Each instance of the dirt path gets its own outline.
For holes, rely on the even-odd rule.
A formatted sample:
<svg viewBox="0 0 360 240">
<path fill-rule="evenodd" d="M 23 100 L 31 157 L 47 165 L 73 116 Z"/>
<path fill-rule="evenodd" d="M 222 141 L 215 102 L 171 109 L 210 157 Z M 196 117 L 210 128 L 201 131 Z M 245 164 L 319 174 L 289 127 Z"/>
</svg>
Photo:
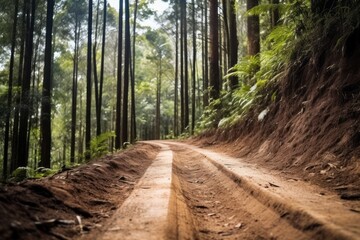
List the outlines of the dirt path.
<svg viewBox="0 0 360 240">
<path fill-rule="evenodd" d="M 147 143 L 161 146 L 162 150 L 127 200 L 110 220 L 110 224 L 105 228 L 101 239 L 360 239 L 360 205 L 358 201 L 347 202 L 340 200 L 337 194 L 308 184 L 299 180 L 282 178 L 251 165 L 242 163 L 240 159 L 236 159 L 217 153 L 181 143 L 160 141 Z"/>
</svg>

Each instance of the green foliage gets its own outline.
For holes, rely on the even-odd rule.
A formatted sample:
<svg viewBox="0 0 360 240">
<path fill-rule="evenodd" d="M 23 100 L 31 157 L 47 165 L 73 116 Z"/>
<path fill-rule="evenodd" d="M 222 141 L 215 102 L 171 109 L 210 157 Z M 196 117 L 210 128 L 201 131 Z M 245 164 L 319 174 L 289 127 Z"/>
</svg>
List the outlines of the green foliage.
<svg viewBox="0 0 360 240">
<path fill-rule="evenodd" d="M 30 173 L 30 168 L 28 167 L 20 167 L 15 170 L 14 171 L 12 174 L 11 180 L 16 181 L 14 182 L 19 182 L 24 180 L 28 178 L 30 176 L 29 171 Z"/>
<path fill-rule="evenodd" d="M 35 173 L 34 177 L 36 178 L 40 178 L 49 176 L 54 174 L 58 172 L 58 170 L 57 169 L 53 169 L 41 167 L 40 167 L 36 169 L 34 173 Z"/>
<path fill-rule="evenodd" d="M 90 141 L 90 150 L 91 158 L 99 157 L 107 153 L 108 153 L 109 149 L 108 140 L 116 136 L 115 133 L 116 132 L 106 132 L 102 134 L 98 136 L 97 136 Z"/>
<path fill-rule="evenodd" d="M 234 66 L 224 78 L 227 79 L 232 76 L 237 76 L 239 80 L 239 88 L 231 92 L 223 92 L 220 99 L 213 102 L 206 108 L 198 126 L 199 130 L 211 127 L 225 128 L 233 126 L 246 116 L 250 109 L 260 103 L 261 99 L 268 97 L 272 101 L 276 101 L 276 92 L 272 91 L 264 91 L 283 77 L 291 58 L 291 54 L 294 50 L 296 39 L 297 30 L 302 24 L 309 8 L 307 4 L 296 2 L 289 4 L 262 4 L 248 11 L 246 15 L 255 15 L 268 14 L 268 12 L 275 9 L 279 9 L 283 17 L 282 21 L 283 23 L 271 29 L 262 40 L 262 50 L 257 56 L 245 56 Z"/>
</svg>

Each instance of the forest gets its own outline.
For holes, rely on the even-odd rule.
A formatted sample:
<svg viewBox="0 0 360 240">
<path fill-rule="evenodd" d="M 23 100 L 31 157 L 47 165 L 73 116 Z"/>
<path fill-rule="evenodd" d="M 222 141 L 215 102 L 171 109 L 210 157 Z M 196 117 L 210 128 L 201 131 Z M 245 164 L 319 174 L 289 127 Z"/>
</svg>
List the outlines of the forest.
<svg viewBox="0 0 360 240">
<path fill-rule="evenodd" d="M 59 185 L 53 182 L 65 174 L 71 183 L 68 192 L 79 182 L 89 180 L 88 184 L 103 184 L 95 189 L 105 189 L 114 177 L 131 187 L 106 194 L 107 200 L 101 199 L 101 194 L 84 185 L 84 199 L 86 203 L 64 204 L 81 217 L 93 218 L 86 195 L 95 197 L 91 201 L 96 206 L 104 204 L 102 211 L 123 202 L 113 199 L 115 192 L 125 201 L 141 177 L 153 168 L 151 161 L 163 153 L 174 162 L 170 168 L 171 192 L 180 191 L 185 197 L 186 209 L 201 209 L 207 213 L 201 216 L 191 210 L 186 210 L 182 220 L 190 218 L 196 223 L 175 239 L 222 239 L 228 235 L 232 239 L 256 239 L 253 230 L 245 236 L 238 233 L 246 224 L 237 222 L 230 231 L 199 230 L 202 221 L 216 214 L 203 205 L 195 205 L 191 183 L 202 179 L 195 169 L 209 169 L 194 159 L 211 158 L 215 167 L 226 175 L 225 164 L 208 153 L 193 147 L 207 148 L 242 159 L 247 162 L 289 175 L 293 180 L 307 182 L 336 193 L 342 199 L 356 201 L 349 208 L 358 220 L 360 192 L 359 184 L 360 134 L 359 120 L 360 74 L 360 2 L 355 0 L 138 0 L 0 0 L 0 176 L 3 182 L 0 188 L 0 208 L 2 194 L 14 184 L 43 195 L 57 196 Z M 356 226 L 346 226 L 340 221 L 328 226 L 328 222 L 313 223 L 314 219 L 303 213 L 304 225 L 293 222 L 297 213 L 292 206 L 277 204 L 274 197 L 263 205 L 273 207 L 280 215 L 279 225 L 284 215 L 293 230 L 271 228 L 275 235 L 288 234 L 309 234 L 303 239 L 355 239 L 360 236 Z M 74 224 L 57 219 L 50 224 L 38 220 L 35 228 L 47 233 L 55 225 Z M 51 232 L 51 236 L 57 239 L 73 238 L 75 233 Z M 95 173 L 103 163 L 109 164 L 107 171 Z M 332 225 L 345 227 L 343 232 L 332 229 Z M 240 185 L 241 181 L 229 173 L 228 177 Z M 232 189 L 237 188 L 225 180 L 224 186 Z M 271 239 L 263 230 L 256 234 Z M 76 171 L 86 171 L 85 175 L 76 177 Z M 183 162 L 178 159 L 192 149 Z M 7 199 L 11 199 L 17 191 L 15 187 Z M 279 186 L 268 181 L 266 188 Z M 231 201 L 230 196 L 214 202 Z M 84 229 L 79 216 L 75 221 Z M 12 234 L 18 234 L 20 228 L 15 227 Z M 345 216 L 340 210 L 333 215 Z M 200 202 L 209 201 L 199 195 Z M 208 184 L 208 189 L 219 183 Z M 316 232 L 317 226 L 325 226 Z M 135 237 L 128 239 L 147 239 Z"/>
</svg>

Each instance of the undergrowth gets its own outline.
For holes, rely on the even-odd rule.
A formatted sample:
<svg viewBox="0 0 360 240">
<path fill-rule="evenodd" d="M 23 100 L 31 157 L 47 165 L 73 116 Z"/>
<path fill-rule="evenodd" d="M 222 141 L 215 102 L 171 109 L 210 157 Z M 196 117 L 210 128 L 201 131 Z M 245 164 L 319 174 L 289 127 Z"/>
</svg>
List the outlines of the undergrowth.
<svg viewBox="0 0 360 240">
<path fill-rule="evenodd" d="M 197 126 L 197 133 L 207 129 L 222 128 L 228 128 L 234 125 L 246 117 L 251 108 L 258 108 L 259 112 L 258 120 L 262 121 L 269 110 L 268 106 L 264 105 L 265 101 L 268 104 L 276 100 L 278 94 L 275 85 L 286 76 L 287 70 L 292 66 L 299 65 L 304 59 L 313 57 L 321 51 L 326 51 L 330 40 L 336 42 L 330 50 L 334 51 L 338 51 L 343 49 L 347 39 L 359 27 L 360 21 L 360 7 L 359 1 L 354 0 L 343 3 L 338 3 L 326 12 L 316 15 L 311 12 L 310 1 L 297 1 L 287 4 L 262 4 L 248 11 L 247 14 L 267 14 L 271 9 L 278 8 L 281 14 L 280 24 L 272 29 L 263 37 L 261 42 L 262 50 L 258 55 L 242 57 L 238 63 L 234 67 L 229 70 L 229 74 L 224 77 L 225 82 L 231 76 L 237 76 L 239 80 L 239 87 L 233 91 L 222 91 L 219 99 L 212 100 L 205 110 Z"/>
</svg>

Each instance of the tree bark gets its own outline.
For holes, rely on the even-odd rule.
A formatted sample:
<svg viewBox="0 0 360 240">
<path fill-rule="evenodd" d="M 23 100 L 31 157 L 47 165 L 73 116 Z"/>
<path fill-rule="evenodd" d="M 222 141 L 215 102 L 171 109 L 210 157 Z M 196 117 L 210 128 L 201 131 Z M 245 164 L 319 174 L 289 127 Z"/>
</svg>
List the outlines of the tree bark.
<svg viewBox="0 0 360 240">
<path fill-rule="evenodd" d="M 228 61 L 229 67 L 230 68 L 234 67 L 237 63 L 238 57 L 238 41 L 237 34 L 236 15 L 235 4 L 235 0 L 226 0 L 228 1 L 227 5 L 228 25 L 228 51 L 229 57 Z M 230 84 L 230 89 L 233 90 L 237 88 L 239 83 L 237 76 L 233 76 L 229 78 Z"/>
<path fill-rule="evenodd" d="M 205 49 L 204 56 L 204 80 L 203 87 L 204 95 L 203 99 L 204 105 L 205 107 L 209 105 L 209 60 L 208 47 L 209 49 L 208 42 L 208 2 L 209 1 L 205 0 L 204 13 L 204 31 L 204 51 Z"/>
<path fill-rule="evenodd" d="M 130 69 L 130 52 L 131 48 L 130 31 L 130 19 L 129 0 L 125 0 L 125 49 L 124 56 L 125 60 L 124 65 L 124 87 L 123 95 L 122 128 L 122 142 L 123 144 L 127 142 L 128 142 L 128 93 L 129 89 Z"/>
<path fill-rule="evenodd" d="M 98 137 L 101 133 L 101 121 L 100 117 L 101 113 L 100 114 L 101 110 L 99 103 L 99 84 L 97 68 L 97 44 L 98 34 L 99 16 L 100 0 L 98 0 L 97 4 L 97 8 L 95 26 L 95 33 L 94 40 L 92 57 L 93 59 L 93 68 L 94 80 L 95 98 L 95 102 L 96 122 L 96 134 Z"/>
<path fill-rule="evenodd" d="M 89 0 L 89 4 L 88 23 L 88 33 L 87 54 L 87 81 L 86 106 L 86 124 L 85 137 L 86 153 L 85 157 L 88 161 L 91 157 L 90 151 L 91 131 L 91 105 L 92 77 L 91 79 L 92 71 L 91 60 L 92 52 L 91 54 L 92 46 L 92 27 L 93 5 L 93 1 Z"/>
<path fill-rule="evenodd" d="M 98 122 L 98 135 L 101 134 L 101 120 L 102 110 L 101 112 L 102 106 L 103 84 L 104 82 L 104 64 L 105 53 L 106 39 L 106 35 L 107 15 L 107 0 L 104 0 L 103 13 L 103 21 L 102 38 L 102 42 L 101 61 L 100 73 L 99 92 L 99 96 L 98 105 L 99 109 L 97 119 L 99 119 Z"/>
<path fill-rule="evenodd" d="M 193 43 L 193 60 L 192 79 L 192 115 L 191 134 L 193 134 L 194 133 L 196 113 L 196 53 L 196 30 L 195 11 L 195 0 L 192 0 L 192 13 L 193 33 L 192 39 Z"/>
<path fill-rule="evenodd" d="M 135 56 L 136 40 L 136 24 L 137 16 L 138 4 L 138 0 L 135 0 L 134 13 L 133 32 L 133 46 L 132 51 L 133 49 L 132 60 L 132 69 L 131 92 L 131 122 L 130 141 L 132 143 L 134 143 L 137 137 L 136 124 L 136 108 L 135 103 L 136 105 L 135 98 L 135 70 L 136 60 Z"/>
<path fill-rule="evenodd" d="M 122 144 L 121 141 L 121 113 L 122 91 L 122 56 L 123 34 L 123 0 L 120 0 L 119 9 L 119 21 L 118 42 L 118 55 L 117 76 L 117 92 L 116 113 L 116 123 L 115 132 L 116 136 L 115 141 L 115 149 L 120 149 Z"/>
<path fill-rule="evenodd" d="M 258 15 L 254 15 L 252 16 L 248 16 L 247 33 L 248 31 L 248 54 L 252 56 L 257 55 L 260 51 L 260 30 L 259 17 Z M 247 10 L 251 9 L 259 4 L 258 0 L 247 0 Z"/>
<path fill-rule="evenodd" d="M 276 9 L 272 10 L 270 14 L 271 14 L 271 25 L 273 29 L 276 25 L 278 25 L 280 17 L 279 10 L 277 7 Z M 272 0 L 272 4 L 277 4 L 277 5 L 279 4 L 279 0 Z"/>
<path fill-rule="evenodd" d="M 77 104 L 78 74 L 79 51 L 80 27 L 80 25 L 78 15 L 76 15 L 75 18 L 75 29 L 74 36 L 75 34 L 74 45 L 74 49 L 73 70 L 73 74 L 72 95 L 72 100 L 71 129 L 71 133 L 70 154 L 70 161 L 71 163 L 75 163 L 75 149 L 76 127 L 76 121 L 77 117 L 76 114 Z"/>
<path fill-rule="evenodd" d="M 35 0 L 31 0 L 28 6 L 27 13 L 26 41 L 24 61 L 24 68 L 22 86 L 20 108 L 20 119 L 18 149 L 18 165 L 15 167 L 26 167 L 28 164 L 28 131 L 29 111 L 30 93 L 31 74 L 32 70 L 31 68 L 32 64 L 33 46 L 33 40 L 35 20 L 35 16 L 36 4 Z"/>
<path fill-rule="evenodd" d="M 11 157 L 10 172 L 12 172 L 17 168 L 18 164 L 19 153 L 18 149 L 19 137 L 19 114 L 20 110 L 19 108 L 21 99 L 19 94 L 16 94 L 15 101 L 14 119 L 13 130 L 13 137 L 11 147 Z M 20 88 L 22 83 L 24 66 L 24 58 L 26 38 L 26 20 L 28 4 L 28 1 L 23 1 L 22 11 L 21 28 L 20 50 L 19 59 L 19 63 L 18 78 L 16 86 Z"/>
<path fill-rule="evenodd" d="M 40 165 L 43 167 L 50 168 L 51 162 L 51 83 L 52 61 L 52 36 L 53 22 L 54 8 L 55 0 L 47 0 L 47 9 L 46 32 L 45 54 L 44 71 L 43 90 L 42 94 L 41 117 L 41 160 Z"/>
<path fill-rule="evenodd" d="M 219 46 L 218 23 L 218 1 L 216 0 L 209 0 L 210 18 L 210 80 L 210 96 L 211 100 L 213 100 L 218 99 L 220 94 L 219 69 Z"/>
<path fill-rule="evenodd" d="M 184 0 L 183 3 L 183 12 L 184 10 L 183 16 L 184 26 L 183 24 L 184 29 L 184 33 L 183 31 L 184 37 L 184 71 L 185 69 L 184 78 L 184 127 L 189 130 L 189 85 L 188 62 L 188 53 L 187 34 L 187 17 L 186 0 Z"/>
<path fill-rule="evenodd" d="M 9 73 L 8 87 L 7 106 L 5 129 L 4 146 L 3 168 L 3 179 L 5 180 L 7 179 L 8 169 L 8 152 L 9 146 L 10 124 L 10 120 L 12 104 L 12 94 L 13 86 L 14 64 L 14 60 L 16 41 L 16 37 L 17 27 L 18 17 L 19 1 L 15 0 L 14 13 L 14 19 L 12 31 L 11 50 L 10 60 Z"/>
<path fill-rule="evenodd" d="M 178 79 L 179 71 L 179 55 L 178 57 L 179 51 L 179 15 L 178 11 L 179 7 L 177 1 L 175 4 L 175 24 L 176 26 L 175 39 L 175 81 L 174 106 L 174 135 L 176 138 L 179 134 L 179 128 L 178 123 L 179 125 L 178 114 L 178 93 L 179 77 Z"/>
</svg>

